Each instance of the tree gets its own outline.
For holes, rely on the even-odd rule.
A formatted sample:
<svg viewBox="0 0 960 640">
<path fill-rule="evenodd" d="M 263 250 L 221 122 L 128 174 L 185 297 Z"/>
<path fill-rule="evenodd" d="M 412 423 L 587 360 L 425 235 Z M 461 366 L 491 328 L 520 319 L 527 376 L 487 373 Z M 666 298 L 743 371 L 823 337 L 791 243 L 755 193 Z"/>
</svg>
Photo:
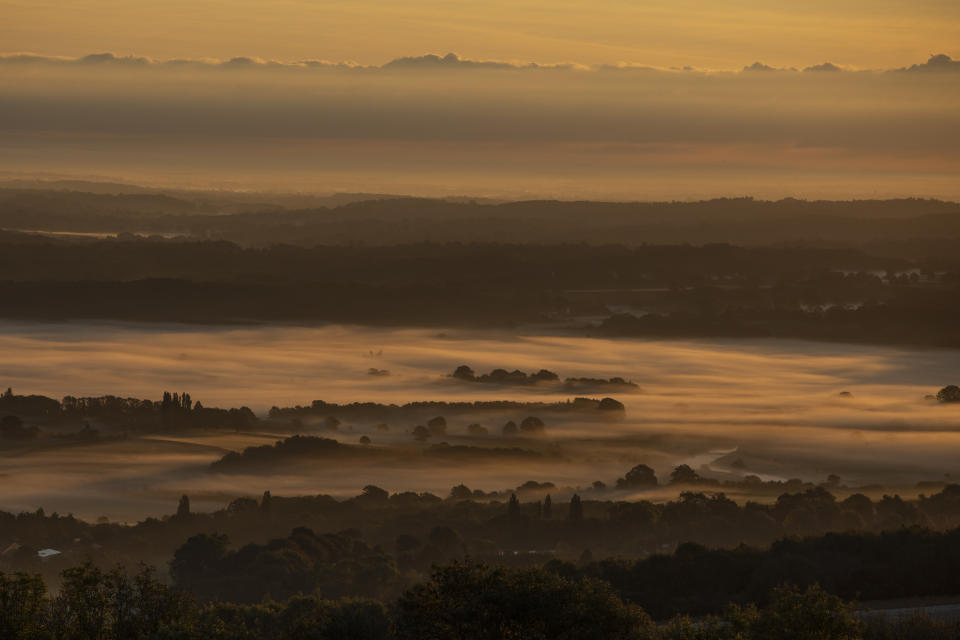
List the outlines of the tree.
<svg viewBox="0 0 960 640">
<path fill-rule="evenodd" d="M 49 638 L 49 626 L 48 613 L 49 603 L 44 582 L 40 575 L 24 573 L 8 574 L 0 573 L 0 637 L 32 639 Z"/>
<path fill-rule="evenodd" d="M 445 435 L 447 427 L 447 423 L 444 417 L 438 416 L 431 419 L 427 422 L 427 426 L 431 434 L 437 436 Z"/>
<path fill-rule="evenodd" d="M 269 515 L 272 509 L 272 498 L 271 493 L 268 489 L 263 493 L 260 505 L 260 509 L 264 514 Z"/>
<path fill-rule="evenodd" d="M 431 433 L 429 429 L 422 425 L 417 425 L 414 429 L 412 433 L 414 439 L 421 442 L 425 441 L 431 437 Z"/>
<path fill-rule="evenodd" d="M 676 467 L 671 473 L 670 480 L 670 484 L 693 484 L 703 479 L 688 465 L 683 464 Z"/>
<path fill-rule="evenodd" d="M 629 471 L 625 477 L 617 480 L 616 485 L 617 489 L 640 489 L 654 487 L 658 485 L 658 481 L 652 468 L 644 464 L 638 464 Z"/>
<path fill-rule="evenodd" d="M 109 596 L 103 575 L 100 570 L 90 564 L 67 569 L 63 573 L 63 582 L 54 606 L 55 613 L 53 622 L 54 634 L 59 638 L 95 639 L 103 637 L 108 626 L 109 616 Z"/>
<path fill-rule="evenodd" d="M 412 640 L 456 638 L 460 640 L 500 640 L 507 638 L 574 640 L 633 640 L 648 637 L 653 627 L 652 621 L 643 611 L 620 600 L 607 583 L 590 579 L 569 579 L 539 567 L 514 570 L 480 564 L 455 563 L 448 566 L 434 568 L 430 580 L 406 591 L 397 602 L 395 627 L 397 640 Z"/>
<path fill-rule="evenodd" d="M 760 611 L 750 625 L 749 637 L 758 640 L 860 640 L 864 624 L 854 613 L 853 607 L 825 591 L 818 584 L 801 591 L 795 587 L 783 586 L 775 588 L 770 606 Z"/>
<path fill-rule="evenodd" d="M 581 522 L 583 519 L 583 509 L 581 499 L 576 493 L 571 498 L 569 505 L 568 520 L 572 522 Z"/>
<path fill-rule="evenodd" d="M 191 514 L 190 507 L 190 501 L 188 496 L 185 493 L 180 499 L 178 505 L 176 516 L 179 519 L 189 518 Z"/>
<path fill-rule="evenodd" d="M 938 392 L 936 397 L 939 402 L 945 403 L 960 402 L 960 388 L 956 385 L 948 385 Z"/>
<path fill-rule="evenodd" d="M 462 365 L 457 367 L 451 377 L 459 379 L 466 381 L 475 381 L 475 372 L 468 365 Z"/>
<path fill-rule="evenodd" d="M 363 488 L 362 497 L 378 502 L 386 502 L 389 498 L 389 493 L 385 490 L 374 485 L 368 485 Z"/>
<path fill-rule="evenodd" d="M 200 533 L 191 537 L 175 552 L 170 564 L 170 574 L 176 586 L 205 599 L 216 597 L 219 591 L 219 584 L 224 578 L 221 565 L 227 553 L 228 537 L 224 535 Z"/>
<path fill-rule="evenodd" d="M 602 411 L 606 411 L 625 412 L 625 406 L 620 402 L 612 398 L 606 397 L 601 400 L 599 404 L 598 409 Z"/>
<path fill-rule="evenodd" d="M 519 428 L 522 433 L 529 435 L 542 435 L 545 431 L 545 427 L 544 423 L 540 418 L 533 416 L 529 416 L 522 421 Z"/>
<path fill-rule="evenodd" d="M 507 513 L 508 517 L 514 518 L 519 515 L 519 502 L 517 497 L 515 493 L 512 493 L 508 503 L 508 508 Z"/>
<path fill-rule="evenodd" d="M 464 484 L 460 484 L 451 488 L 449 499 L 454 500 L 470 500 L 473 496 L 472 490 Z"/>
<path fill-rule="evenodd" d="M 519 434 L 519 430 L 515 422 L 509 420 L 504 426 L 502 430 L 502 434 L 506 437 L 515 437 Z"/>
<path fill-rule="evenodd" d="M 463 553 L 463 541 L 460 535 L 454 530 L 446 526 L 436 526 L 430 532 L 428 536 L 429 543 L 438 549 L 446 556 L 459 555 Z"/>
<path fill-rule="evenodd" d="M 544 499 L 542 514 L 543 519 L 548 520 L 552 518 L 552 501 L 551 497 L 548 493 Z"/>
<path fill-rule="evenodd" d="M 29 440 L 37 438 L 40 431 L 37 426 L 28 427 L 24 427 L 22 419 L 18 416 L 8 415 L 0 419 L 0 437 L 13 440 Z"/>
<path fill-rule="evenodd" d="M 534 374 L 530 376 L 532 381 L 541 382 L 552 382 L 559 381 L 559 376 L 555 373 L 546 369 L 542 369 Z"/>
</svg>

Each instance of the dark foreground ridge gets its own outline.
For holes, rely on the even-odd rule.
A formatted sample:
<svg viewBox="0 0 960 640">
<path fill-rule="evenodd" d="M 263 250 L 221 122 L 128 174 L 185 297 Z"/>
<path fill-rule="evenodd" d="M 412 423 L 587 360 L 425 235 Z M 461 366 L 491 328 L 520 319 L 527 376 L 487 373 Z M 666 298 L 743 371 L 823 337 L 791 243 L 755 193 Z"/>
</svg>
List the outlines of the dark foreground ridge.
<svg viewBox="0 0 960 640">
<path fill-rule="evenodd" d="M 0 515 L 1 535 L 17 537 L 0 556 L 0 630 L 5 638 L 209 638 L 370 638 L 622 638 L 642 640 L 813 638 L 953 638 L 957 623 L 918 615 L 895 619 L 857 614 L 847 602 L 955 595 L 960 589 L 960 560 L 953 551 L 960 543 L 960 486 L 953 485 L 917 502 L 888 496 L 876 503 L 862 495 L 840 502 L 821 489 L 782 495 L 773 507 L 739 506 L 721 496 L 689 493 L 667 504 L 582 502 L 576 496 L 567 504 L 500 502 L 476 503 L 455 486 L 449 497 L 388 493 L 373 486 L 347 502 L 321 497 L 238 499 L 227 509 L 210 514 L 192 513 L 185 495 L 174 515 L 135 524 L 89 523 L 44 512 Z M 590 546 L 599 552 L 609 541 L 649 541 L 658 530 L 685 541 L 725 529 L 729 543 L 712 548 L 689 540 L 669 552 L 622 553 L 594 561 Z M 754 527 L 765 518 L 771 526 L 829 532 L 778 539 L 768 546 L 736 544 L 738 527 Z M 40 556 L 27 540 L 40 544 L 82 539 L 87 549 Z M 350 520 L 360 525 L 329 534 L 290 521 L 337 526 Z M 833 534 L 849 514 L 857 514 L 862 531 Z M 134 569 L 138 556 L 161 570 Z M 397 536 L 390 545 L 375 542 L 384 535 Z M 57 586 L 47 594 L 44 576 Z"/>
</svg>

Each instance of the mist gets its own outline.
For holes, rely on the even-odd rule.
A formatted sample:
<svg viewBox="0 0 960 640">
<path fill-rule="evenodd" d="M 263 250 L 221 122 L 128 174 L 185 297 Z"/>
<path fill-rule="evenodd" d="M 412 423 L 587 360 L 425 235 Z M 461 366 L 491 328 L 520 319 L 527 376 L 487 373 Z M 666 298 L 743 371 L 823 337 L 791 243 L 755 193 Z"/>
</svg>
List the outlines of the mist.
<svg viewBox="0 0 960 640">
<path fill-rule="evenodd" d="M 248 432 L 207 431 L 164 434 L 96 444 L 43 448 L 5 456 L 0 510 L 44 509 L 130 521 L 163 511 L 178 495 L 189 491 L 198 509 L 221 508 L 234 497 L 272 491 L 275 495 L 330 494 L 349 497 L 370 483 L 395 491 L 430 491 L 442 495 L 461 482 L 486 490 L 506 490 L 532 479 L 575 489 L 599 480 L 609 484 L 637 463 L 648 464 L 664 477 L 679 463 L 691 464 L 713 478 L 738 478 L 750 473 L 765 479 L 821 481 L 831 472 L 851 487 L 869 484 L 909 487 L 920 481 L 943 481 L 958 471 L 960 412 L 924 398 L 954 379 L 960 367 L 960 353 L 953 351 L 764 340 L 656 341 L 503 334 L 478 331 L 275 326 L 237 327 L 100 323 L 4 323 L 0 328 L 0 383 L 27 394 L 95 396 L 107 394 L 157 399 L 164 389 L 185 390 L 207 407 L 249 406 L 263 418 L 271 406 L 308 405 L 318 398 L 331 403 L 479 400 L 562 401 L 570 396 L 553 387 L 484 385 L 459 382 L 448 375 L 465 363 L 479 372 L 500 368 L 533 372 L 545 367 L 563 377 L 624 377 L 640 388 L 611 392 L 626 408 L 623 419 L 591 419 L 580 414 L 545 415 L 546 437 L 509 439 L 500 436 L 502 423 L 527 417 L 516 413 L 448 416 L 448 435 L 417 444 L 409 434 L 415 424 L 395 423 L 386 434 L 366 420 L 347 421 L 331 434 L 306 423 L 299 431 L 354 444 L 365 434 L 388 456 L 379 461 L 320 459 L 308 464 L 291 464 L 273 473 L 212 473 L 208 465 L 228 452 L 275 442 L 291 433 L 265 429 Z M 425 448 L 442 441 L 484 447 L 514 447 L 532 452 L 528 459 L 489 457 L 465 460 L 424 454 Z M 467 435 L 467 424 L 480 421 L 491 433 L 481 439 Z"/>
</svg>

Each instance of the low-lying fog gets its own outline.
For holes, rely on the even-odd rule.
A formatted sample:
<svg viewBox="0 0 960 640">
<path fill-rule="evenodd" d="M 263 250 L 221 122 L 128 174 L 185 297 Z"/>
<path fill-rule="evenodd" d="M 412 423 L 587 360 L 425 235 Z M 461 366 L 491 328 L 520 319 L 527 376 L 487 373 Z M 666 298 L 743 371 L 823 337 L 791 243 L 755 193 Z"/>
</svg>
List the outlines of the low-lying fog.
<svg viewBox="0 0 960 640">
<path fill-rule="evenodd" d="M 178 495 L 189 492 L 195 509 L 217 509 L 238 495 L 327 493 L 352 496 L 369 483 L 391 490 L 430 491 L 444 496 L 458 482 L 489 491 L 513 488 L 527 480 L 552 481 L 559 486 L 586 487 L 598 479 L 610 485 L 636 463 L 647 463 L 665 480 L 673 466 L 684 462 L 720 479 L 755 474 L 765 479 L 800 478 L 815 482 L 837 473 L 843 485 L 883 484 L 903 488 L 919 481 L 948 481 L 960 471 L 960 408 L 924 399 L 945 385 L 960 382 L 960 351 L 879 347 L 769 340 L 658 341 L 529 335 L 519 337 L 480 332 L 342 327 L 246 327 L 0 322 L 0 386 L 21 394 L 96 396 L 106 394 L 158 399 L 164 390 L 188 392 L 206 406 L 232 407 L 246 405 L 263 417 L 271 406 L 309 405 L 311 401 L 402 403 L 423 400 L 563 400 L 564 392 L 544 386 L 502 386 L 460 382 L 444 377 L 464 363 L 480 374 L 496 368 L 534 372 L 544 367 L 564 377 L 623 377 L 640 385 L 637 390 L 582 394 L 615 397 L 627 406 L 624 420 L 589 422 L 577 416 L 546 420 L 547 437 L 530 448 L 555 447 L 559 454 L 531 463 L 506 459 L 474 464 L 453 461 L 386 466 L 359 463 L 347 469 L 325 463 L 272 475 L 218 475 L 206 468 L 228 450 L 273 442 L 288 433 L 202 432 L 11 452 L 0 447 L 0 510 L 44 509 L 86 517 L 131 520 L 173 511 Z M 350 444 L 366 433 L 375 443 L 410 443 L 411 424 L 395 424 L 386 436 L 369 425 L 345 423 L 331 436 Z M 488 420 L 490 447 L 527 447 L 523 440 L 503 440 L 499 430 L 510 415 Z M 448 435 L 428 442 L 466 443 L 466 420 L 449 419 Z"/>
</svg>

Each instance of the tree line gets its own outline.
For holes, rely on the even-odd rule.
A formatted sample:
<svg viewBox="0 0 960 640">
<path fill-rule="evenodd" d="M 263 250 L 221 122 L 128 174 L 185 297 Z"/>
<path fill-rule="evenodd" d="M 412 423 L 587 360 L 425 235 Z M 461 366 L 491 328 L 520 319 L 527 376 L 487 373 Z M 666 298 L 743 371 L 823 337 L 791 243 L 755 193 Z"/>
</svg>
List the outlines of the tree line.
<svg viewBox="0 0 960 640">
<path fill-rule="evenodd" d="M 240 604 L 227 601 L 204 603 L 156 579 L 148 567 L 130 574 L 119 567 L 105 572 L 87 564 L 65 570 L 59 593 L 49 593 L 40 575 L 0 573 L 0 636 L 13 640 L 501 640 L 508 638 L 543 640 L 883 640 L 894 638 L 951 638 L 959 627 L 920 615 L 892 621 L 876 616 L 865 619 L 848 603 L 818 587 L 777 586 L 767 594 L 765 606 L 730 604 L 719 614 L 694 621 L 682 614 L 658 626 L 642 608 L 621 599 L 606 581 L 568 576 L 544 567 L 512 569 L 468 561 L 436 566 L 424 580 L 387 603 L 365 599 L 330 599 L 308 594 L 256 604 Z"/>
</svg>

